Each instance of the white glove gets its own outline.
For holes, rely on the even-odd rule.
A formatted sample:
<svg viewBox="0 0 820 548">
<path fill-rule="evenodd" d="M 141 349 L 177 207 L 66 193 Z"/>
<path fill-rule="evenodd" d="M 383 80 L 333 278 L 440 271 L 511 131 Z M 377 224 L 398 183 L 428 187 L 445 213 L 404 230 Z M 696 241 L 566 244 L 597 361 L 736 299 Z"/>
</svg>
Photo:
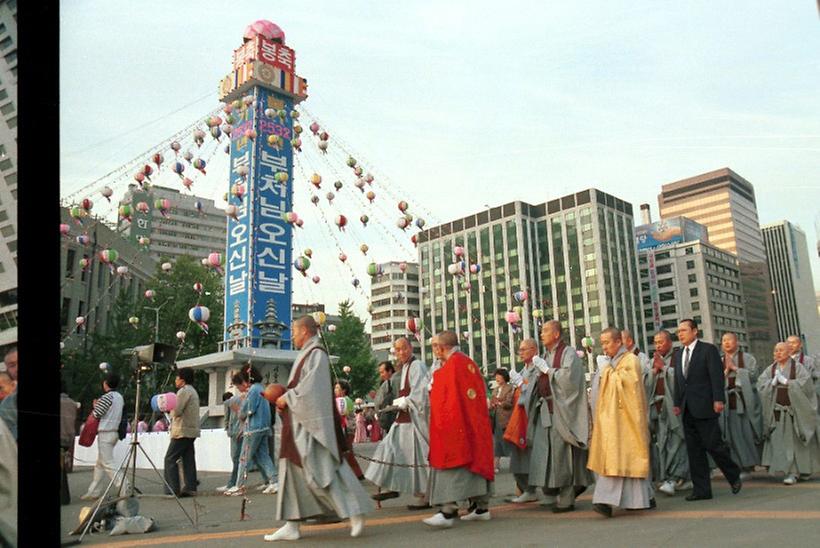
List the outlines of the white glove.
<svg viewBox="0 0 820 548">
<path fill-rule="evenodd" d="M 397 407 L 402 410 L 406 410 L 409 406 L 409 402 L 406 397 L 398 397 L 400 398 L 395 398 L 393 401 L 393 405 Z"/>
<path fill-rule="evenodd" d="M 773 387 L 777 385 L 779 381 L 779 376 L 777 375 L 775 375 L 772 379 L 771 383 L 770 383 Z"/>
<path fill-rule="evenodd" d="M 788 382 L 787 378 L 780 372 L 778 370 L 777 376 L 779 383 L 785 386 Z"/>
</svg>

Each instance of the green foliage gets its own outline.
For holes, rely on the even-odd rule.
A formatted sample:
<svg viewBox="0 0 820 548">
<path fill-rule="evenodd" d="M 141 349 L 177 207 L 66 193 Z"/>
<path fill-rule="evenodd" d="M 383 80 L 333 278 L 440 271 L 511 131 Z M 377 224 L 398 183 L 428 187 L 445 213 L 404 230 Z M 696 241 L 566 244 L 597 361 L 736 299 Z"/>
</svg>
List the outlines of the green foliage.
<svg viewBox="0 0 820 548">
<path fill-rule="evenodd" d="M 341 378 L 349 381 L 352 389 L 351 398 L 363 397 L 376 386 L 378 375 L 376 361 L 371 354 L 370 339 L 364 330 L 364 322 L 357 317 L 351 310 L 351 301 L 345 301 L 339 304 L 339 313 L 341 320 L 334 332 L 326 332 L 325 337 L 331 354 L 339 357 L 334 373 Z M 348 366 L 352 369 L 348 375 L 343 372 L 344 366 Z"/>
</svg>

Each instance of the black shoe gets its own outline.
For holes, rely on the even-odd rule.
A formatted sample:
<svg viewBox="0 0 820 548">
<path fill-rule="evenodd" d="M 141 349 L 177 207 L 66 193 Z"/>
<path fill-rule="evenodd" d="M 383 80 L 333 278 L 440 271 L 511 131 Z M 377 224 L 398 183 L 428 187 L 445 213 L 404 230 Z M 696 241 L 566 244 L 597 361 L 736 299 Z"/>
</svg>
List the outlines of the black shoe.
<svg viewBox="0 0 820 548">
<path fill-rule="evenodd" d="M 576 498 L 587 490 L 587 486 L 575 486 L 574 489 L 575 496 Z"/>
<path fill-rule="evenodd" d="M 407 506 L 407 509 L 412 511 L 421 510 L 431 509 L 432 507 L 431 505 L 427 504 L 411 504 Z"/>
<path fill-rule="evenodd" d="M 598 513 L 608 518 L 612 518 L 612 509 L 609 505 L 601 504 L 593 504 L 593 510 Z"/>
<path fill-rule="evenodd" d="M 655 509 L 657 506 L 655 498 L 651 498 L 649 502 L 650 502 L 649 509 Z"/>
<path fill-rule="evenodd" d="M 552 512 L 555 513 L 564 513 L 574 511 L 575 509 L 574 505 L 569 505 L 571 506 L 563 507 L 555 506 L 552 508 Z"/>
<path fill-rule="evenodd" d="M 382 501 L 394 498 L 398 498 L 400 495 L 398 492 L 389 491 L 385 492 L 379 493 L 372 495 L 371 499 L 378 501 Z"/>
<path fill-rule="evenodd" d="M 187 491 L 183 491 L 179 493 L 178 498 L 185 498 L 198 496 L 196 492 Z"/>
<path fill-rule="evenodd" d="M 734 484 L 731 484 L 731 490 L 733 494 L 737 494 L 741 490 L 742 486 L 742 482 L 739 478 Z"/>
<path fill-rule="evenodd" d="M 686 502 L 687 501 L 709 500 L 713 499 L 712 495 L 704 496 L 705 495 L 700 495 L 690 494 L 685 497 Z"/>
</svg>

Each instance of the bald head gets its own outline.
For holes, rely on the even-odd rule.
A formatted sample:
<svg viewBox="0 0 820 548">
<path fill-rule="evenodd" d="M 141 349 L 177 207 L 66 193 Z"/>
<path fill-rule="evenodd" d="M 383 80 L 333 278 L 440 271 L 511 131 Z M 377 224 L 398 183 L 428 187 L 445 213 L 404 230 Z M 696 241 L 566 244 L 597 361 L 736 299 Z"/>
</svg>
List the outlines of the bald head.
<svg viewBox="0 0 820 548">
<path fill-rule="evenodd" d="M 318 331 L 318 325 L 312 316 L 306 315 L 299 318 L 293 322 L 292 331 L 292 336 L 295 347 L 301 349 L 309 339 L 315 336 Z"/>
<path fill-rule="evenodd" d="M 738 338 L 736 334 L 731 332 L 727 332 L 722 335 L 721 342 L 721 346 L 724 352 L 731 355 L 734 355 L 738 348 Z"/>
<path fill-rule="evenodd" d="M 445 352 L 457 346 L 458 342 L 457 336 L 454 332 L 450 331 L 441 331 L 437 336 L 438 342 L 439 344 Z"/>
<path fill-rule="evenodd" d="M 434 357 L 440 360 L 444 358 L 444 353 L 441 346 L 438 336 L 432 336 L 431 339 L 431 346 Z"/>
<path fill-rule="evenodd" d="M 551 351 L 554 349 L 561 339 L 561 325 L 559 321 L 553 319 L 545 322 L 542 327 L 540 335 L 540 338 L 545 347 Z"/>
<path fill-rule="evenodd" d="M 398 364 L 404 364 L 409 362 L 412 357 L 413 349 L 412 345 L 406 337 L 399 337 L 394 343 L 394 351 Z"/>
<path fill-rule="evenodd" d="M 774 346 L 773 356 L 775 361 L 779 364 L 786 364 L 790 359 L 791 354 L 790 350 L 791 350 L 790 344 L 786 342 L 779 342 Z"/>
<path fill-rule="evenodd" d="M 797 354 L 802 351 L 802 340 L 797 335 L 792 335 L 787 338 L 786 343 L 788 344 L 791 355 Z"/>
<path fill-rule="evenodd" d="M 635 343 L 633 335 L 630 330 L 625 328 L 621 330 L 621 339 L 623 343 L 627 348 L 631 348 Z"/>
</svg>

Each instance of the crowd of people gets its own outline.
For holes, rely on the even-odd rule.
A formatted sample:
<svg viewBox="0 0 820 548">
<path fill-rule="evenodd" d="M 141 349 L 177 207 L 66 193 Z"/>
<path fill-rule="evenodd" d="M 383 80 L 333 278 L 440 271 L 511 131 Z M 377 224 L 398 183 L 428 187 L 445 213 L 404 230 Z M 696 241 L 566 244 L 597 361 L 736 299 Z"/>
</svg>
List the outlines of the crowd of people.
<svg viewBox="0 0 820 548">
<path fill-rule="evenodd" d="M 6 368 L 5 372 L 0 372 L 0 545 L 16 546 L 18 538 L 17 529 L 18 479 L 17 451 L 18 429 L 17 394 L 18 372 L 18 353 L 15 346 L 6 351 L 3 362 Z"/>
</svg>

